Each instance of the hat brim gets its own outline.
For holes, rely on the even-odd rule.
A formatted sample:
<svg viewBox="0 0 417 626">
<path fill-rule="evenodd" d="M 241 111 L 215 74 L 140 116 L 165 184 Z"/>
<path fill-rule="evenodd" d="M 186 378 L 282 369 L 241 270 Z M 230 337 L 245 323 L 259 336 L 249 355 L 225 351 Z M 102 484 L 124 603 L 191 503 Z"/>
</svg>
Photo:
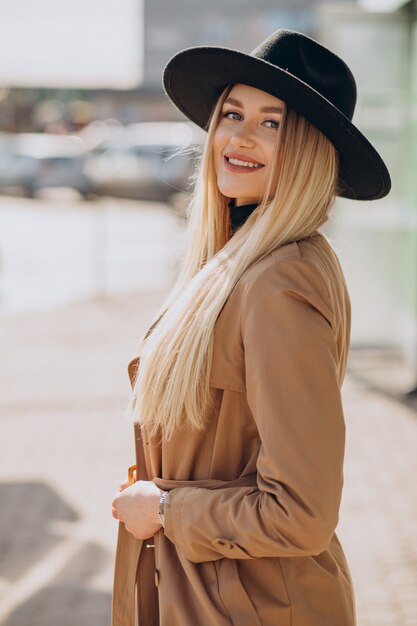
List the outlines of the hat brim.
<svg viewBox="0 0 417 626">
<path fill-rule="evenodd" d="M 281 99 L 289 106 L 301 114 L 323 132 L 334 145 L 339 154 L 340 168 L 339 173 L 340 197 L 361 200 L 372 200 L 382 198 L 388 194 L 391 188 L 391 180 L 387 167 L 378 152 L 361 132 L 340 110 L 313 88 L 286 70 L 259 58 L 232 49 L 215 46 L 199 46 L 182 50 L 170 59 L 163 72 L 163 86 L 168 96 L 179 110 L 200 127 L 206 131 L 211 113 L 222 91 L 228 84 L 243 83 L 265 91 Z"/>
</svg>

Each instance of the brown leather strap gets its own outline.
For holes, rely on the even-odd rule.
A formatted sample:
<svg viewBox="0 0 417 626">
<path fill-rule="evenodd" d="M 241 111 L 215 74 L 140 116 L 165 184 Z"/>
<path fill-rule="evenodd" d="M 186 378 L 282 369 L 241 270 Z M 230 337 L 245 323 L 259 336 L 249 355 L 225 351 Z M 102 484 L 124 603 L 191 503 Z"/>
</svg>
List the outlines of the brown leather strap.
<svg viewBox="0 0 417 626">
<path fill-rule="evenodd" d="M 112 602 L 112 626 L 135 626 L 136 580 L 136 575 L 140 554 L 145 541 L 139 540 L 126 530 L 124 523 L 119 522 L 117 545 L 116 549 L 114 578 Z"/>
<path fill-rule="evenodd" d="M 112 604 L 112 626 L 135 626 L 136 584 L 138 566 L 143 547 L 153 543 L 152 538 L 147 540 L 139 540 L 126 530 L 124 523 L 119 522 L 118 534 L 115 558 Z M 128 469 L 129 479 L 136 480 L 148 480 L 141 437 L 137 443 L 137 457 L 136 472 L 132 472 L 133 466 Z M 137 428 L 134 424 L 134 436 L 137 437 Z"/>
</svg>

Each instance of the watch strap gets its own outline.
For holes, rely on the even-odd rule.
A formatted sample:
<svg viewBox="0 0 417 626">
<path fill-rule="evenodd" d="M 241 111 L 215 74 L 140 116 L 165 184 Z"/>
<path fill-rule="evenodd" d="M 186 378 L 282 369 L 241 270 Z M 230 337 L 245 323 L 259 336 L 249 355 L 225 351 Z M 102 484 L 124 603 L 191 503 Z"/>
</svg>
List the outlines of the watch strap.
<svg viewBox="0 0 417 626">
<path fill-rule="evenodd" d="M 160 521 L 163 527 L 165 527 L 165 503 L 168 496 L 169 495 L 169 491 L 162 491 L 160 498 L 159 505 L 159 511 L 158 513 Z"/>
</svg>

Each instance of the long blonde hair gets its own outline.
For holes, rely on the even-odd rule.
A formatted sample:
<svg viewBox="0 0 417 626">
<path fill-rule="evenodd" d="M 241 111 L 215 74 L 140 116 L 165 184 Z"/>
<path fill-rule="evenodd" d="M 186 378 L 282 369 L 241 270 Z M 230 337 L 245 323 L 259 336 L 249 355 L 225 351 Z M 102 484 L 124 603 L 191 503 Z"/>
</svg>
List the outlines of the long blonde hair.
<svg viewBox="0 0 417 626">
<path fill-rule="evenodd" d="M 219 121 L 223 103 L 233 85 L 228 85 L 220 96 L 209 121 L 206 142 L 196 171 L 194 187 L 188 208 L 187 245 L 177 280 L 156 315 L 156 320 L 148 331 L 128 409 L 132 417 L 151 438 L 160 433 L 162 441 L 169 441 L 174 433 L 183 429 L 204 429 L 213 404 L 209 383 L 213 344 L 213 329 L 217 318 L 232 290 L 246 270 L 277 247 L 306 237 L 326 222 L 337 192 L 338 176 L 338 154 L 332 143 L 300 114 L 286 107 L 278 129 L 270 174 L 260 203 L 238 230 L 231 237 L 228 200 L 218 189 L 212 148 L 214 132 Z"/>
</svg>

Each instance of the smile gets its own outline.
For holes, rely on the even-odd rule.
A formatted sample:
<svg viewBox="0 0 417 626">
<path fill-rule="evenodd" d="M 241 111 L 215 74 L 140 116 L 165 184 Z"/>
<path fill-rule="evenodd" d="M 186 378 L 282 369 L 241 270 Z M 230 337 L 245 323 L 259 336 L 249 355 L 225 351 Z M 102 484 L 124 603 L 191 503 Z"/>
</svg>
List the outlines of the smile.
<svg viewBox="0 0 417 626">
<path fill-rule="evenodd" d="M 224 165 L 226 169 L 232 172 L 239 173 L 251 173 L 260 169 L 264 167 L 264 165 L 251 163 L 250 162 L 240 161 L 236 159 L 229 159 L 226 157 L 224 157 Z"/>
</svg>

